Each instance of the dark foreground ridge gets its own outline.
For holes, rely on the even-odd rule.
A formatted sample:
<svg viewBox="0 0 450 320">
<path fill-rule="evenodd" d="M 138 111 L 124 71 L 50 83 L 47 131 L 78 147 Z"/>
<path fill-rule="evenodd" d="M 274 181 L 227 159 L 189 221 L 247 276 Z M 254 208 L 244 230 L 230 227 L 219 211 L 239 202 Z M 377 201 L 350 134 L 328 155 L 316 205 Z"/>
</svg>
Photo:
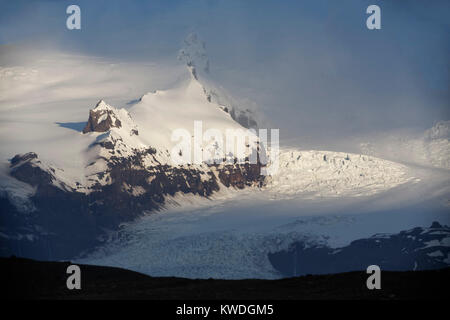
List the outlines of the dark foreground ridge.
<svg viewBox="0 0 450 320">
<path fill-rule="evenodd" d="M 369 275 L 364 272 L 355 272 L 327 275 L 313 275 L 277 280 L 195 280 L 169 277 L 165 278 L 155 278 L 127 270 L 117 268 L 81 265 L 81 290 L 68 290 L 66 286 L 66 270 L 71 262 L 44 262 L 18 258 L 0 258 L 1 271 L 0 276 L 2 295 L 14 299 L 139 299 L 162 300 L 190 300 L 194 299 L 211 300 L 221 299 L 246 300 L 272 299 L 276 300 L 319 299 L 379 299 L 383 300 L 402 299 L 446 299 L 445 287 L 450 281 L 450 268 L 430 271 L 415 271 L 399 272 L 381 271 L 381 290 L 367 290 L 366 281 Z"/>
</svg>

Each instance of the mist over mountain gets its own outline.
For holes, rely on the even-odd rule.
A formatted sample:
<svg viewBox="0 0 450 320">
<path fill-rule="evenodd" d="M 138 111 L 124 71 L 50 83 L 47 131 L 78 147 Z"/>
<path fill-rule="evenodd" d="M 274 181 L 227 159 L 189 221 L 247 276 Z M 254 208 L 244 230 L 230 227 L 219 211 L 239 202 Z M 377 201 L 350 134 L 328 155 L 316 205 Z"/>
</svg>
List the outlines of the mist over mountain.
<svg viewBox="0 0 450 320">
<path fill-rule="evenodd" d="M 127 62 L 174 61 L 187 34 L 195 31 L 206 44 L 210 74 L 235 97 L 262 110 L 271 127 L 283 128 L 283 139 L 297 139 L 299 144 L 311 148 L 319 144 L 328 149 L 333 146 L 337 138 L 344 140 L 357 134 L 371 134 L 377 131 L 408 128 L 424 131 L 440 120 L 449 120 L 448 105 L 448 21 L 445 14 L 449 9 L 448 1 L 439 0 L 428 6 L 415 0 L 401 2 L 383 1 L 383 28 L 377 32 L 370 32 L 365 26 L 367 2 L 354 0 L 343 3 L 320 1 L 289 1 L 281 7 L 277 1 L 266 1 L 257 4 L 238 1 L 152 1 L 148 3 L 129 1 L 125 4 L 118 1 L 82 1 L 78 3 L 82 11 L 82 30 L 70 32 L 65 26 L 67 3 L 51 1 L 28 1 L 2 2 L 0 43 L 5 47 L 14 45 L 93 56 L 115 58 Z"/>
</svg>

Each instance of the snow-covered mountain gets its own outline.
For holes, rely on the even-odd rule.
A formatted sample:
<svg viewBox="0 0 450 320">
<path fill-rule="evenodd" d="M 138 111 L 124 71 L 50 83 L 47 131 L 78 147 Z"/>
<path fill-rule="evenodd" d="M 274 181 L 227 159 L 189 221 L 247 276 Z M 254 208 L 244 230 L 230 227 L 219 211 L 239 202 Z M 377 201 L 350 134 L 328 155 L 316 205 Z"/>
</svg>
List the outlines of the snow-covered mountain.
<svg viewBox="0 0 450 320">
<path fill-rule="evenodd" d="M 368 155 L 326 151 L 286 149 L 281 147 L 278 162 L 272 156 L 269 144 L 265 147 L 248 128 L 257 126 L 253 113 L 240 107 L 208 77 L 210 69 L 204 46 L 195 35 L 189 35 L 178 57 L 186 64 L 173 81 L 165 81 L 166 85 L 131 99 L 112 99 L 125 102 L 115 106 L 100 94 L 96 104 L 87 104 L 87 100 L 91 101 L 92 87 L 88 97 L 74 98 L 73 83 L 57 77 L 52 81 L 35 81 L 26 76 L 31 74 L 39 78 L 42 73 L 38 67 L 8 68 L 0 70 L 10 89 L 17 86 L 0 105 L 4 112 L 1 119 L 7 124 L 2 133 L 0 198 L 2 209 L 0 232 L 2 255 L 17 254 L 33 257 L 58 259 L 69 258 L 99 243 L 99 239 L 122 224 L 150 212 L 157 212 L 171 205 L 183 205 L 187 197 L 210 199 L 223 194 L 232 197 L 233 193 L 244 189 L 262 194 L 269 199 L 283 199 L 301 196 L 308 198 L 357 197 L 375 195 L 407 183 L 417 182 L 412 171 L 405 165 Z M 179 141 L 173 138 L 173 133 L 178 130 L 195 134 L 194 124 L 198 121 L 202 122 L 202 131 L 215 130 L 225 135 L 228 129 L 240 131 L 252 137 L 247 142 L 243 157 L 233 150 L 223 156 L 223 162 L 177 163 L 173 158 L 192 150 L 176 149 Z M 278 169 L 268 176 L 261 174 L 266 165 L 260 161 L 263 153 L 271 155 L 269 165 L 277 165 Z M 200 139 L 199 147 L 203 154 L 218 148 L 209 140 Z M 17 83 L 14 73 L 30 87 L 30 95 L 22 95 L 28 91 Z M 36 95 L 36 105 L 29 99 L 41 90 L 49 93 L 47 102 L 41 95 Z M 250 161 L 250 157 L 257 152 L 260 156 L 255 164 Z M 104 71 L 105 63 L 98 66 L 94 62 L 93 67 Z M 106 81 L 102 78 L 90 86 L 101 85 Z M 45 73 L 53 74 L 45 63 Z M 61 88 L 57 93 L 53 91 L 55 87 Z M 80 78 L 73 81 L 79 86 Z M 78 88 L 74 92 L 87 92 Z M 113 86 L 111 91 L 121 86 Z"/>
<path fill-rule="evenodd" d="M 450 228 L 435 222 L 428 228 L 418 227 L 410 230 L 406 230 L 396 234 L 376 234 L 369 238 L 355 240 L 347 246 L 340 248 L 330 248 L 326 246 L 302 242 L 294 242 L 289 249 L 269 254 L 269 258 L 273 266 L 286 277 L 310 274 L 322 274 L 360 270 L 364 270 L 370 265 L 376 262 L 382 270 L 426 270 L 444 268 L 450 265 Z"/>
<path fill-rule="evenodd" d="M 72 220 L 81 220 L 88 228 L 81 237 L 95 238 L 101 228 L 116 228 L 119 223 L 132 219 L 146 212 L 159 209 L 167 196 L 174 196 L 177 192 L 186 193 L 207 197 L 222 187 L 233 187 L 241 189 L 247 186 L 262 186 L 265 177 L 260 174 L 261 163 L 250 163 L 246 152 L 244 162 L 238 162 L 238 158 L 231 153 L 227 154 L 228 162 L 173 165 L 171 151 L 177 143 L 171 140 L 172 131 L 182 128 L 191 133 L 194 121 L 201 120 L 205 131 L 211 128 L 224 132 L 228 129 L 240 129 L 246 133 L 246 129 L 236 122 L 219 106 L 207 100 L 202 86 L 193 75 L 192 68 L 188 67 L 188 77 L 173 89 L 146 94 L 127 110 L 110 106 L 101 99 L 90 112 L 88 120 L 81 133 L 73 131 L 72 135 L 83 135 L 84 148 L 79 156 L 85 165 L 70 173 L 42 159 L 32 151 L 12 157 L 8 170 L 10 176 L 34 188 L 30 198 L 33 205 L 29 221 L 23 223 L 17 222 L 20 228 L 33 228 L 46 224 L 46 233 L 31 231 L 34 240 L 43 234 L 49 233 L 72 237 L 75 230 L 67 232 Z M 4 214 L 18 217 L 22 208 L 13 189 L 4 188 L 9 210 Z M 3 237 L 9 240 L 21 239 L 21 231 L 10 226 L 2 231 Z M 257 141 L 249 142 L 247 152 L 256 152 Z M 206 150 L 210 142 L 202 140 L 201 149 Z"/>
</svg>

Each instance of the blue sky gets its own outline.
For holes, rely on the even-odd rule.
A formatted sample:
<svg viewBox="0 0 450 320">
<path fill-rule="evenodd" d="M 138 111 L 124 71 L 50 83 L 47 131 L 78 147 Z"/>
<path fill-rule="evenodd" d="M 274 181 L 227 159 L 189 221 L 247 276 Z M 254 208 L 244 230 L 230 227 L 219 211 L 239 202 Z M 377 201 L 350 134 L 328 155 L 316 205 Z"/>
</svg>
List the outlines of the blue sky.
<svg viewBox="0 0 450 320">
<path fill-rule="evenodd" d="M 24 44 L 67 51 L 132 60 L 155 60 L 175 56 L 182 40 L 189 32 L 195 31 L 206 41 L 212 72 L 239 96 L 246 96 L 258 104 L 279 127 L 284 126 L 286 132 L 337 135 L 409 127 L 427 128 L 436 121 L 450 119 L 449 104 L 449 28 L 450 1 L 372 1 L 356 0 L 334 1 L 329 0 L 285 1 L 236 1 L 230 0 L 166 1 L 0 1 L 0 45 Z M 65 9 L 70 4 L 79 4 L 82 12 L 82 31 L 70 31 L 65 28 Z M 370 31 L 365 27 L 365 10 L 370 3 L 380 5 L 382 12 L 382 30 Z"/>
</svg>

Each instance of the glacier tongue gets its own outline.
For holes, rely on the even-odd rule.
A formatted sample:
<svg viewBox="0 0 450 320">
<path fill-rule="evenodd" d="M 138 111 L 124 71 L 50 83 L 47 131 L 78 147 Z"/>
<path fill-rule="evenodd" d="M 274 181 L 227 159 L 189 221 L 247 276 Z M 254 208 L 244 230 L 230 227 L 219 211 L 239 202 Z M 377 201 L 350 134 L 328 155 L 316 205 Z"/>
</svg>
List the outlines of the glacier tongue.
<svg viewBox="0 0 450 320">
<path fill-rule="evenodd" d="M 407 166 L 393 162 L 364 155 L 338 152 L 310 150 L 304 151 L 289 149 L 280 152 L 279 169 L 275 174 L 267 179 L 267 190 L 273 198 L 303 195 L 307 197 L 323 197 L 368 196 L 397 186 L 414 179 L 409 175 Z"/>
</svg>

